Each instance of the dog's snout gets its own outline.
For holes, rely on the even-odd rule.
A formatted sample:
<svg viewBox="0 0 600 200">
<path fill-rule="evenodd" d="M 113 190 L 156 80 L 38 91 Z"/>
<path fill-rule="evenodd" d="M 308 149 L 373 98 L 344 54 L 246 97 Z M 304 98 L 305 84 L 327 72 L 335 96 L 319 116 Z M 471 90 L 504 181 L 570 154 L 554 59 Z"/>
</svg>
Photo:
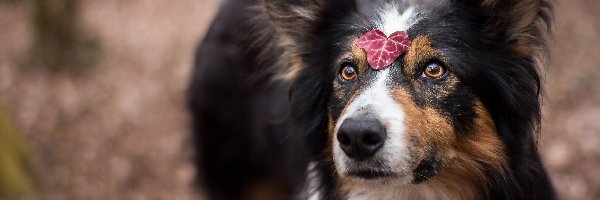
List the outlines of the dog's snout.
<svg viewBox="0 0 600 200">
<path fill-rule="evenodd" d="M 337 139 L 339 142 L 341 148 L 348 157 L 358 160 L 364 160 L 372 157 L 384 145 L 386 138 L 386 133 L 385 128 L 381 122 L 377 119 L 371 118 L 347 118 L 341 125 L 337 134 Z"/>
</svg>

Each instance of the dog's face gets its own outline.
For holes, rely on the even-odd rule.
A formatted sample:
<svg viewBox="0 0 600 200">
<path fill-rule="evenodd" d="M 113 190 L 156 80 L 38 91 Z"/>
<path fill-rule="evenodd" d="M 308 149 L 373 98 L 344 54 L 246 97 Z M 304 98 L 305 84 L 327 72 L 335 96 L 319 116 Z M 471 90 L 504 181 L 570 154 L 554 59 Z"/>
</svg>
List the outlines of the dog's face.
<svg viewBox="0 0 600 200">
<path fill-rule="evenodd" d="M 328 134 L 322 151 L 332 162 L 339 180 L 350 187 L 357 184 L 379 186 L 383 183 L 408 184 L 439 180 L 461 181 L 467 185 L 481 184 L 490 172 L 503 174 L 507 165 L 507 144 L 513 137 L 524 137 L 511 132 L 508 124 L 523 124 L 526 129 L 536 123 L 539 112 L 537 93 L 539 83 L 535 60 L 543 44 L 532 38 L 542 36 L 539 30 L 541 10 L 547 2 L 540 0 L 506 1 L 478 0 L 452 1 L 365 0 L 349 1 L 303 1 L 294 3 L 272 0 L 265 2 L 271 18 L 276 25 L 291 61 L 287 76 L 296 83 L 291 99 L 297 110 L 304 111 L 304 123 L 323 121 Z M 368 64 L 366 51 L 358 47 L 356 40 L 364 33 L 376 29 L 389 35 L 397 31 L 405 31 L 412 42 L 409 51 L 401 55 L 385 69 L 375 69 Z M 318 125 L 314 125 L 310 131 L 320 134 Z M 315 114 L 311 111 L 322 111 L 323 115 Z"/>
<path fill-rule="evenodd" d="M 469 57 L 463 54 L 478 50 L 469 48 L 469 39 L 457 34 L 468 30 L 456 31 L 465 23 L 460 18 L 462 13 L 453 12 L 454 7 L 448 3 L 384 3 L 356 13 L 354 22 L 364 22 L 363 26 L 367 29 L 378 29 L 388 35 L 396 31 L 407 31 L 412 43 L 410 50 L 401 56 L 387 68 L 379 70 L 370 68 L 365 50 L 357 47 L 356 40 L 366 29 L 349 29 L 348 34 L 323 42 L 338 47 L 328 51 L 339 51 L 331 54 L 333 79 L 331 84 L 333 89 L 328 103 L 329 133 L 329 149 L 338 175 L 345 181 L 354 182 L 380 182 L 419 183 L 427 180 L 455 165 L 467 165 L 483 159 L 499 169 L 505 164 L 502 143 L 496 133 L 496 128 L 489 113 L 468 84 L 461 81 L 461 73 L 465 73 L 465 68 L 475 67 L 479 63 L 470 63 Z"/>
</svg>

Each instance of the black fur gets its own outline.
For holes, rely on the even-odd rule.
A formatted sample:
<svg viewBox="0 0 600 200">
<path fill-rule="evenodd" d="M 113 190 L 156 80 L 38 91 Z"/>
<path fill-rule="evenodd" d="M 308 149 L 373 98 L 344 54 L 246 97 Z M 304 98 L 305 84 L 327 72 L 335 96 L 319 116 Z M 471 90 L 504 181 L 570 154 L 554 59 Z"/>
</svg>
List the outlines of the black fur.
<svg viewBox="0 0 600 200">
<path fill-rule="evenodd" d="M 253 30 L 248 24 L 247 19 L 255 16 L 256 12 L 246 8 L 258 2 L 253 0 L 247 1 L 228 1 L 222 5 L 222 10 L 234 10 L 238 12 L 219 12 L 197 52 L 196 66 L 190 86 L 188 104 L 192 115 L 193 139 L 197 150 L 196 156 L 198 176 L 211 199 L 247 199 L 252 186 L 260 182 L 264 182 L 280 186 L 279 190 L 291 195 L 294 185 L 301 185 L 296 180 L 304 180 L 303 172 L 306 168 L 306 157 L 302 146 L 295 145 L 285 138 L 290 127 L 287 121 L 289 115 L 286 86 L 282 84 L 269 84 L 267 78 L 257 78 L 258 69 L 257 57 L 263 49 L 251 47 L 254 39 L 240 36 Z"/>
</svg>

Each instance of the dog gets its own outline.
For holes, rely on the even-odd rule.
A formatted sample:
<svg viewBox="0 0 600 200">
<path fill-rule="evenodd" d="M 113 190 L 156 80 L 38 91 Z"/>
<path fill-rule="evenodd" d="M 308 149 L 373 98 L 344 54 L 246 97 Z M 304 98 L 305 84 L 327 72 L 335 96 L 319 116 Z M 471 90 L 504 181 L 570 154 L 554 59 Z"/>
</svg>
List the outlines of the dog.
<svg viewBox="0 0 600 200">
<path fill-rule="evenodd" d="M 548 56 L 547 40 L 550 34 L 553 15 L 551 1 L 545 0 L 232 0 L 223 3 L 209 31 L 198 49 L 188 97 L 199 181 L 210 199 L 524 199 L 555 199 L 554 189 L 541 161 L 537 146 L 541 118 L 540 99 L 541 84 L 540 75 Z"/>
</svg>

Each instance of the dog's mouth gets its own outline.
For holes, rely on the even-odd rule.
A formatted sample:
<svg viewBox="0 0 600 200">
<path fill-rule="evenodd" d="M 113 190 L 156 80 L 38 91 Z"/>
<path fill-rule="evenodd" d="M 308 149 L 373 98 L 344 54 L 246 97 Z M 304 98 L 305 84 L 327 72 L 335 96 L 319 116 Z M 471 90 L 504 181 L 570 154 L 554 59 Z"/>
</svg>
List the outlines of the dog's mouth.
<svg viewBox="0 0 600 200">
<path fill-rule="evenodd" d="M 388 171 L 368 170 L 359 170 L 357 171 L 350 171 L 348 174 L 349 177 L 353 177 L 363 179 L 369 180 L 380 179 L 385 179 L 397 177 L 397 174 Z"/>
</svg>

